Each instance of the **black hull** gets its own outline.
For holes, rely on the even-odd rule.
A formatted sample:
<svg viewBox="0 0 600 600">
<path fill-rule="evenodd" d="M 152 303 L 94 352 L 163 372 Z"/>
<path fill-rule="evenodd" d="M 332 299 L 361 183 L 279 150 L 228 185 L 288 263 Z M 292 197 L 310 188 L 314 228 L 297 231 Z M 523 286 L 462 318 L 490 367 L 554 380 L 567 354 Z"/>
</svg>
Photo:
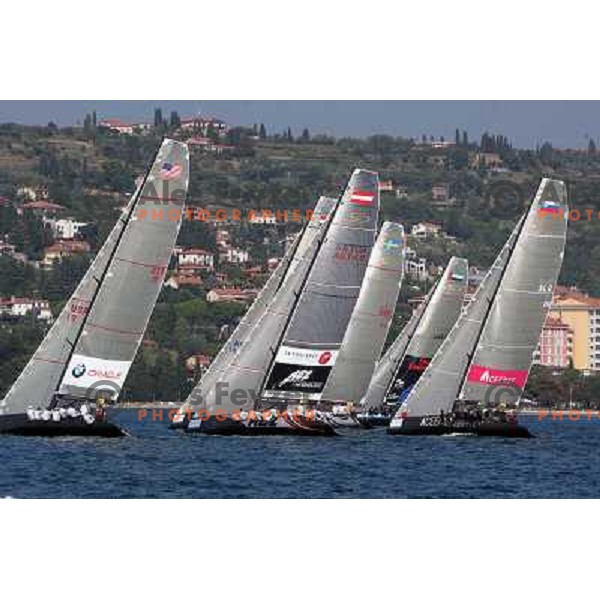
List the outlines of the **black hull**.
<svg viewBox="0 0 600 600">
<path fill-rule="evenodd" d="M 299 418 L 289 419 L 280 419 L 270 422 L 243 422 L 233 419 L 218 420 L 214 416 L 204 421 L 191 421 L 186 428 L 186 433 L 200 433 L 208 435 L 236 436 L 293 436 L 316 437 L 329 437 L 337 435 L 333 427 L 320 421 Z"/>
<path fill-rule="evenodd" d="M 106 421 L 96 421 L 91 424 L 86 423 L 81 417 L 69 418 L 59 421 L 47 420 L 49 421 L 38 420 L 32 421 L 25 415 L 0 415 L 0 434 L 11 435 L 43 437 L 77 436 L 115 438 L 126 436 L 126 432 L 114 424 Z"/>
<path fill-rule="evenodd" d="M 401 426 L 397 427 L 390 427 L 387 432 L 392 435 L 404 435 L 413 436 L 434 435 L 438 436 L 445 435 L 471 435 L 481 437 L 527 438 L 535 437 L 527 428 L 515 422 L 483 422 L 479 421 L 471 422 L 464 421 L 450 424 L 434 423 L 440 419 L 434 418 L 417 418 L 413 419 L 409 418 L 403 421 Z M 424 419 L 431 423 L 423 424 Z"/>
</svg>

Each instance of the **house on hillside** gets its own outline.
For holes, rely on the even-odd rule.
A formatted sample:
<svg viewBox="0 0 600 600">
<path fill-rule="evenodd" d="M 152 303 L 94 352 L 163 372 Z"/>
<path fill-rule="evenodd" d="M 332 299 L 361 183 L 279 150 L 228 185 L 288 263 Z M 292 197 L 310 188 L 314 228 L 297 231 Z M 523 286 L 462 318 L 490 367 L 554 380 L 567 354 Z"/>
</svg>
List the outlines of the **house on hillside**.
<svg viewBox="0 0 600 600">
<path fill-rule="evenodd" d="M 35 299 L 11 296 L 10 298 L 0 298 L 0 317 L 21 318 L 30 315 L 34 316 L 39 320 L 50 322 L 52 319 L 52 313 L 48 301 L 41 299 Z"/>
<path fill-rule="evenodd" d="M 177 264 L 182 269 L 210 271 L 214 271 L 214 254 L 210 251 L 199 248 L 188 248 L 186 249 L 176 249 L 175 253 L 177 257 Z"/>
<path fill-rule="evenodd" d="M 435 223 L 429 222 L 420 222 L 413 226 L 411 230 L 411 235 L 418 238 L 436 237 L 440 234 L 442 229 L 441 225 Z"/>
<path fill-rule="evenodd" d="M 79 240 L 59 240 L 44 250 L 44 257 L 40 265 L 45 268 L 51 268 L 56 262 L 68 257 L 78 254 L 85 254 L 90 252 L 91 248 L 88 242 Z"/>
<path fill-rule="evenodd" d="M 432 197 L 435 202 L 447 202 L 450 196 L 449 189 L 449 184 L 436 184 L 432 186 L 431 194 L 432 192 Z"/>
<path fill-rule="evenodd" d="M 503 162 L 499 154 L 488 152 L 471 152 L 469 155 L 469 166 L 474 169 L 483 167 L 486 168 L 499 168 L 502 166 Z"/>
<path fill-rule="evenodd" d="M 54 239 L 58 239 L 71 240 L 81 235 L 83 229 L 89 225 L 89 223 L 76 221 L 70 218 L 58 219 L 48 218 L 44 217 L 43 219 L 44 223 L 49 225 L 53 233 Z"/>
<path fill-rule="evenodd" d="M 207 301 L 212 303 L 215 302 L 237 302 L 248 303 L 252 302 L 257 295 L 258 291 L 253 289 L 227 288 L 216 288 L 207 292 Z"/>
<path fill-rule="evenodd" d="M 224 248 L 219 251 L 219 259 L 220 263 L 235 264 L 244 264 L 248 262 L 250 258 L 248 251 L 239 248 L 233 247 L 227 247 L 229 248 Z"/>
<path fill-rule="evenodd" d="M 30 202 L 23 205 L 22 208 L 25 211 L 31 211 L 36 214 L 42 215 L 43 216 L 48 215 L 52 215 L 56 214 L 60 211 L 64 210 L 64 207 L 58 204 L 50 202 L 46 200 L 37 200 Z"/>
</svg>

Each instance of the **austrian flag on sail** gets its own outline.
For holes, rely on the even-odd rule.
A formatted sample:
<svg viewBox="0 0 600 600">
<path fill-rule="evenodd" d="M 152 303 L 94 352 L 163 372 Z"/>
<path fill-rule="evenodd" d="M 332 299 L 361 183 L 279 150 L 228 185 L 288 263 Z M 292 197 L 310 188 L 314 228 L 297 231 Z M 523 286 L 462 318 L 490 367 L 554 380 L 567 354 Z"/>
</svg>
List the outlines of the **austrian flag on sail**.
<svg viewBox="0 0 600 600">
<path fill-rule="evenodd" d="M 374 203 L 375 193 L 371 191 L 357 189 L 352 192 L 350 203 L 359 205 L 364 206 L 370 206 Z"/>
</svg>

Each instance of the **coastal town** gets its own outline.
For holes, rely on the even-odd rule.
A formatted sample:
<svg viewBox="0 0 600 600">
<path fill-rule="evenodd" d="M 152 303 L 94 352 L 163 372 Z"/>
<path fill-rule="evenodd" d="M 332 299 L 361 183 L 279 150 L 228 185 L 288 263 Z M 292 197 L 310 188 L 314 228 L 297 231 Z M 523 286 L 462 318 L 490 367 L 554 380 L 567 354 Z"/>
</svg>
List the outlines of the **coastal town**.
<svg viewBox="0 0 600 600">
<path fill-rule="evenodd" d="M 3 391 L 24 362 L 29 349 L 47 331 L 76 282 L 130 196 L 134 180 L 141 176 L 142 158 L 155 139 L 165 134 L 187 142 L 195 166 L 182 229 L 170 262 L 156 313 L 161 317 L 152 319 L 124 394 L 128 400 L 181 400 L 203 373 L 294 240 L 321 188 L 336 196 L 341 182 L 357 161 L 378 168 L 384 217 L 403 221 L 408 235 L 405 253 L 406 288 L 402 291 L 389 339 L 396 334 L 442 272 L 451 254 L 469 258 L 467 301 L 482 279 L 499 242 L 525 201 L 539 172 L 555 169 L 572 177 L 583 193 L 574 199 L 597 208 L 596 183 L 588 174 L 599 159 L 592 139 L 586 151 L 554 150 L 548 142 L 532 150 L 515 150 L 504 136 L 485 133 L 476 143 L 458 128 L 453 141 L 427 134 L 416 140 L 377 135 L 366 140 L 334 139 L 305 130 L 294 136 L 290 128 L 275 134 L 259 123 L 249 127 L 233 126 L 215 117 L 180 117 L 176 112 L 165 117 L 157 107 L 153 123 L 131 122 L 87 114 L 78 127 L 61 130 L 51 123 L 45 128 L 0 125 L 0 209 L 3 219 L 0 234 L 0 266 L 4 280 L 0 288 L 0 337 L 6 349 L 20 336 L 23 344 L 3 367 L 0 380 Z M 564 372 L 583 389 L 600 369 L 600 297 L 600 289 L 585 287 L 596 267 L 578 265 L 579 276 L 569 267 L 569 255 L 534 357 L 547 391 L 550 380 L 562 381 Z M 573 225 L 578 243 L 591 245 L 598 224 L 581 222 Z M 533 388 L 533 402 L 544 401 Z M 490 218 L 502 218 L 500 229 Z"/>
</svg>

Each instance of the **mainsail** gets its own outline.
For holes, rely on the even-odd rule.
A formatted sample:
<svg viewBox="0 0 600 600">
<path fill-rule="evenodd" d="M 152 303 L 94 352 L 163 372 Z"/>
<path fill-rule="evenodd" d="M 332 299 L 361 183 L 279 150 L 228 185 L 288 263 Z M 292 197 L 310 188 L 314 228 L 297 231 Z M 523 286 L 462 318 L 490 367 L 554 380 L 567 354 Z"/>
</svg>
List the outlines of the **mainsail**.
<svg viewBox="0 0 600 600">
<path fill-rule="evenodd" d="M 323 390 L 321 400 L 328 402 L 349 402 L 357 405 L 367 388 L 386 339 L 394 313 L 404 271 L 404 231 L 402 225 L 390 222 L 384 222 L 370 257 L 359 296 L 347 329 L 335 364 Z"/>
<path fill-rule="evenodd" d="M 510 388 L 510 400 L 515 401 L 519 398 L 528 378 L 532 361 L 548 311 L 551 305 L 554 290 L 562 264 L 566 236 L 568 213 L 566 185 L 561 181 L 544 179 L 541 184 L 488 315 L 460 393 L 460 398 L 472 402 L 487 402 L 490 398 L 490 386 Z"/>
<path fill-rule="evenodd" d="M 300 288 L 324 234 L 328 220 L 337 203 L 336 199 L 321 197 L 317 203 L 312 217 L 290 248 L 247 313 L 211 365 L 209 369 L 179 410 L 180 415 L 190 410 L 208 407 L 212 409 L 221 408 L 229 411 L 251 404 L 264 377 L 271 357 L 270 353 L 280 335 L 287 316 L 286 307 L 290 307 Z M 225 384 L 230 393 L 237 389 L 244 390 L 244 399 L 232 403 L 229 394 L 222 394 L 227 397 L 219 401 L 216 397 L 218 382 L 222 388 Z"/>
<path fill-rule="evenodd" d="M 81 397 L 91 397 L 97 389 L 107 389 L 118 394 L 141 339 L 161 286 L 179 226 L 188 183 L 189 157 L 186 145 L 170 140 L 164 140 L 149 171 L 72 296 L 30 361 L 0 405 L 0 413 L 22 413 L 28 406 L 49 407 L 57 391 Z"/>
<path fill-rule="evenodd" d="M 467 287 L 468 273 L 467 259 L 452 257 L 444 272 L 419 312 L 418 322 L 409 322 L 397 341 L 388 350 L 378 366 L 364 403 L 366 408 L 370 410 L 380 408 L 386 400 L 395 402 L 401 394 L 415 385 L 460 315 Z"/>
<path fill-rule="evenodd" d="M 357 169 L 353 173 L 330 225 L 323 244 L 313 264 L 300 296 L 295 304 L 283 336 L 279 344 L 262 394 L 262 398 L 286 401 L 295 401 L 301 398 L 319 400 L 331 370 L 335 364 L 343 338 L 356 303 L 376 234 L 379 208 L 379 195 L 378 176 L 374 172 Z"/>
<path fill-rule="evenodd" d="M 426 371 L 399 409 L 398 414 L 413 417 L 439 415 L 441 411 L 450 412 L 459 397 L 472 401 L 486 401 L 492 386 L 511 386 L 519 395 L 526 382 L 533 355 L 550 302 L 562 261 L 566 236 L 567 202 L 565 184 L 560 181 L 543 179 L 527 215 L 521 219 L 482 282 L 470 303 L 434 357 Z"/>
</svg>

